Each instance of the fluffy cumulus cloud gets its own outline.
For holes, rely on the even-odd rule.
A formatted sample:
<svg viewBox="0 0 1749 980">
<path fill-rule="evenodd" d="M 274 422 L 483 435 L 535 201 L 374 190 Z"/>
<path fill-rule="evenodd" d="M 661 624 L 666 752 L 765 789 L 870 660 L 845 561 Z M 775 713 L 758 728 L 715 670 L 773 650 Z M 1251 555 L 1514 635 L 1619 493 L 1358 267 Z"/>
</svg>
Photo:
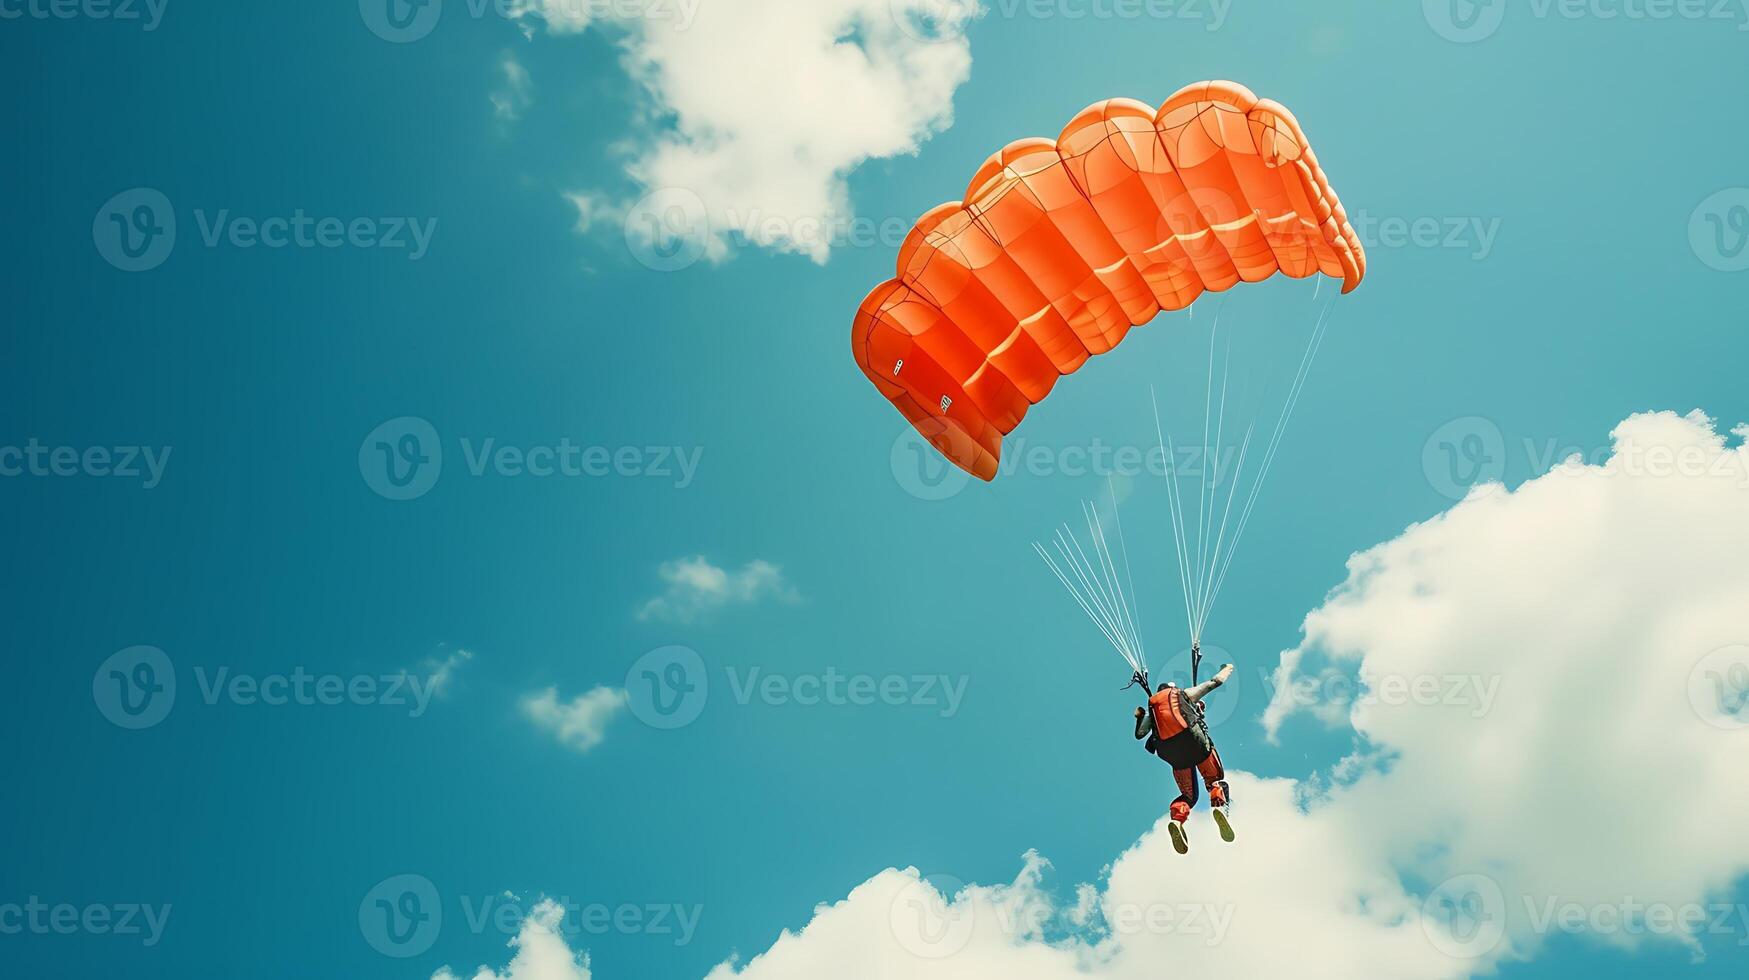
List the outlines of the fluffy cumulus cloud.
<svg viewBox="0 0 1749 980">
<path fill-rule="evenodd" d="M 570 950 L 560 932 L 565 910 L 558 903 L 549 900 L 539 903 L 524 921 L 518 933 L 508 944 L 517 951 L 503 971 L 494 971 L 482 965 L 469 980 L 590 980 L 591 974 L 587 958 Z M 431 980 L 462 980 L 462 976 L 445 967 L 433 974 Z"/>
<path fill-rule="evenodd" d="M 605 18 L 625 32 L 625 64 L 651 99 L 650 129 L 636 144 L 627 172 L 648 195 L 636 205 L 620 205 L 628 234 L 664 239 L 642 244 L 663 248 L 695 246 L 713 259 L 723 257 L 736 239 L 825 261 L 834 232 L 851 214 L 844 177 L 866 160 L 916 152 L 923 140 L 951 124 L 952 94 L 969 76 L 972 57 L 961 30 L 977 5 L 935 0 L 728 0 L 706 3 L 699 0 L 528 0 L 524 23 L 543 23 L 552 34 L 581 32 Z"/>
<path fill-rule="evenodd" d="M 1605 945 L 1675 944 L 1700 955 L 1711 932 L 1729 946 L 1749 936 L 1749 925 L 1727 898 L 1749 869 L 1749 641 L 1749 451 L 1703 416 L 1637 415 L 1617 427 L 1611 458 L 1595 465 L 1575 459 L 1515 489 L 1484 488 L 1443 514 L 1351 559 L 1349 578 L 1306 620 L 1304 643 L 1283 655 L 1266 727 L 1281 740 L 1333 718 L 1353 728 L 1357 752 L 1332 772 L 1300 782 L 1233 774 L 1239 842 L 1223 845 L 1202 812 L 1193 819 L 1191 854 L 1174 854 L 1159 823 L 1113 862 L 1100 882 L 1066 890 L 1049 886 L 1046 862 L 1030 854 L 1014 882 L 982 887 L 900 869 L 879 873 L 756 955 L 719 964 L 707 980 L 812 980 L 816 978 L 1155 978 L 1164 962 L 1180 973 L 1238 976 L 1456 978 L 1489 974 L 1506 961 L 1534 959 L 1553 936 L 1570 931 Z M 1344 673 L 1358 682 L 1358 696 L 1327 703 Z"/>
<path fill-rule="evenodd" d="M 785 579 L 779 567 L 763 560 L 753 560 L 734 570 L 721 568 L 702 555 L 662 563 L 657 573 L 666 586 L 663 593 L 645 602 L 638 609 L 639 619 L 690 623 L 711 612 L 732 604 L 747 604 L 769 598 L 785 601 L 796 601 L 797 593 Z"/>
<path fill-rule="evenodd" d="M 621 689 L 599 686 L 568 701 L 561 701 L 556 688 L 549 688 L 523 697 L 520 706 L 524 716 L 539 728 L 554 736 L 564 746 L 580 753 L 586 753 L 603 742 L 608 724 L 626 708 L 626 693 Z"/>
<path fill-rule="evenodd" d="M 1448 512 L 1350 560 L 1348 580 L 1305 622 L 1305 643 L 1283 656 L 1265 726 L 1278 738 L 1288 736 L 1300 708 L 1327 706 L 1332 677 L 1356 674 L 1363 696 L 1342 699 L 1341 712 L 1375 757 L 1335 803 L 1380 852 L 1407 864 L 1434 845 L 1443 853 L 1419 864 L 1435 874 L 1481 874 L 1504 893 L 1508 945 L 1532 951 L 1552 909 L 1601 908 L 1624 900 L 1676 909 L 1721 896 L 1749 867 L 1749 841 L 1738 830 L 1749 813 L 1749 667 L 1749 451 L 1705 417 L 1662 413 L 1632 417 L 1615 429 L 1611 457 L 1595 466 L 1574 458 L 1518 488 L 1483 487 Z M 1598 939 L 1632 945 L 1647 931 L 1602 929 Z"/>
</svg>

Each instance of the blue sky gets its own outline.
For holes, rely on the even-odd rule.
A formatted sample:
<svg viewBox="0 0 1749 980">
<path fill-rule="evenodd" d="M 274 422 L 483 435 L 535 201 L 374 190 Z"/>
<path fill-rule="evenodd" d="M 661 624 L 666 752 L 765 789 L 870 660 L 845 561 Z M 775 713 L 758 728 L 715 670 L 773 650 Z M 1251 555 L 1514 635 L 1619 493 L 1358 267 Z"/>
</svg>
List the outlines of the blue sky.
<svg viewBox="0 0 1749 980">
<path fill-rule="evenodd" d="M 909 1 L 658 5 L 636 19 L 427 7 L 402 31 L 376 6 L 171 1 L 134 19 L 0 2 L 4 125 L 5 305 L 0 427 L 7 623 L 0 719 L 10 752 L 0 826 L 0 973 L 63 976 L 470 976 L 476 966 L 553 978 L 505 946 L 552 951 L 523 920 L 544 896 L 572 903 L 561 959 L 587 952 L 594 976 L 701 976 L 816 924 L 749 974 L 881 975 L 859 940 L 860 904 L 816 923 L 817 904 L 880 898 L 906 867 L 943 882 L 1014 883 L 1032 849 L 1051 862 L 1037 893 L 1074 905 L 1077 883 L 1236 910 L 1236 933 L 1184 962 L 1261 968 L 1272 935 L 1300 966 L 1370 953 L 1407 975 L 1458 976 L 1496 963 L 1432 950 L 1415 921 L 1443 881 L 1484 873 L 1521 909 L 1549 900 L 1741 907 L 1749 853 L 1714 832 L 1745 818 L 1741 736 L 1683 715 L 1688 669 L 1741 680 L 1745 481 L 1716 479 L 1743 454 L 1707 440 L 1745 420 L 1749 135 L 1731 119 L 1749 76 L 1744 9 L 1616 5 L 1391 5 L 988 3 L 981 17 L 919 31 Z M 1123 667 L 1029 549 L 1107 481 L 1065 471 L 1063 449 L 1152 444 L 1148 386 L 1194 402 L 1205 316 L 1168 315 L 1061 385 L 1016 434 L 1055 461 L 927 500 L 900 420 L 860 375 L 845 343 L 856 303 L 891 271 L 899 233 L 1011 138 L 1053 134 L 1083 105 L 1119 94 L 1153 102 L 1200 78 L 1232 78 L 1296 111 L 1369 249 L 1368 282 L 1343 299 L 1209 630 L 1242 669 L 1217 734 L 1230 768 L 1337 794 L 1302 820 L 1282 783 L 1257 783 L 1239 848 L 1172 865 L 1154 833 L 1171 780 L 1130 743 Z M 1502 976 L 1740 976 L 1749 923 L 1678 942 L 1608 930 L 1536 930 L 1512 915 Z M 1468 651 L 1505 700 L 1464 728 L 1451 706 L 1363 715 L 1273 706 L 1269 678 L 1285 650 L 1311 677 L 1452 675 Z M 1162 660 L 1183 635 L 1161 482 L 1121 480 L 1146 640 Z M 1647 760 L 1644 737 L 1616 746 L 1592 725 L 1667 681 L 1681 722 L 1622 709 L 1623 725 L 1680 730 L 1681 761 Z M 1271 283 L 1229 301 L 1241 327 L 1304 329 L 1311 284 Z M 27 924 L 37 903 L 117 918 L 135 906 L 162 911 L 157 930 Z M 1090 972 L 1128 969 L 1055 935 L 1008 937 L 1043 977 L 1061 952 Z M 1720 465 L 1692 478 L 1634 468 L 1641 447 L 1688 447 Z M 1349 913 L 1302 877 L 1403 909 L 1391 928 Z M 676 241 L 643 236 L 676 203 L 707 209 Z M 391 936 L 376 900 L 426 915 L 426 930 Z M 1574 452 L 1621 493 L 1545 471 Z M 854 217 L 850 233 L 823 244 L 802 219 Z M 1449 818 L 1408 826 L 1416 798 L 1450 804 Z M 1569 677 L 1599 678 L 1593 701 L 1551 695 Z M 1457 503 L 1473 480 L 1532 487 Z M 676 703 L 650 677 L 706 686 Z M 1342 872 L 1278 853 L 1293 840 Z M 1478 783 L 1448 798 L 1437 771 Z M 1491 777 L 1521 752 L 1537 771 Z M 730 214 L 776 222 L 730 235 Z M 1308 907 L 1270 910 L 1271 886 Z"/>
</svg>

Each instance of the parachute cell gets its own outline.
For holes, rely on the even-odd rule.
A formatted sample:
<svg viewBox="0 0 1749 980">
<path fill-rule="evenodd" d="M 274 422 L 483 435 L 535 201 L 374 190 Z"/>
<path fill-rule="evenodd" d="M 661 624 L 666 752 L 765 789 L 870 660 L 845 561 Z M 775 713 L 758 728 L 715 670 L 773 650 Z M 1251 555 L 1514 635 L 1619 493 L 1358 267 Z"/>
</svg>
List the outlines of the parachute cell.
<svg viewBox="0 0 1749 980">
<path fill-rule="evenodd" d="M 1035 138 L 1014 142 L 980 166 L 961 201 L 939 205 L 919 219 L 899 251 L 896 277 L 877 286 L 862 303 L 851 331 L 854 358 L 872 383 L 947 458 L 985 481 L 996 475 L 1002 440 L 1060 378 L 1120 344 L 1129 330 L 1165 311 L 1182 310 L 1204 293 L 1282 275 L 1298 279 L 1324 273 L 1352 291 L 1365 276 L 1365 253 L 1298 123 L 1287 109 L 1229 81 L 1189 85 L 1156 109 L 1135 100 L 1113 99 L 1089 107 L 1074 117 L 1055 141 Z"/>
</svg>

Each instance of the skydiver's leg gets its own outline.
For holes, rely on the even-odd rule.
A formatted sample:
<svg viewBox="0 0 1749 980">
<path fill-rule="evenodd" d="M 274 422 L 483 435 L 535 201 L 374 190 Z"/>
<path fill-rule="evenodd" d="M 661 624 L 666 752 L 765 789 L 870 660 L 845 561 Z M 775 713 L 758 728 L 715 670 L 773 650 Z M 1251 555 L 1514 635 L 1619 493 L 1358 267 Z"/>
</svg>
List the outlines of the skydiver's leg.
<svg viewBox="0 0 1749 980">
<path fill-rule="evenodd" d="M 1181 791 L 1180 795 L 1171 805 L 1168 826 L 1169 835 L 1174 849 L 1180 854 L 1188 854 L 1188 843 L 1186 821 L 1199 796 L 1196 770 L 1192 768 L 1174 768 L 1174 777 Z"/>
<path fill-rule="evenodd" d="M 1230 791 L 1225 778 L 1224 768 L 1217 750 L 1212 750 L 1209 755 L 1197 768 L 1204 782 L 1209 788 L 1212 813 L 1222 839 L 1227 842 L 1233 842 L 1236 836 L 1227 814 L 1226 809 L 1230 802 Z"/>
<path fill-rule="evenodd" d="M 1200 793 L 1197 781 L 1197 770 L 1189 768 L 1174 769 L 1174 777 L 1181 792 L 1178 798 L 1173 801 L 1170 808 L 1171 820 L 1181 824 L 1187 820 L 1192 809 L 1198 801 Z"/>
<path fill-rule="evenodd" d="M 1230 800 L 1230 791 L 1226 781 L 1224 768 L 1217 748 L 1209 753 L 1209 755 L 1197 768 L 1209 790 L 1211 807 L 1226 807 Z"/>
</svg>

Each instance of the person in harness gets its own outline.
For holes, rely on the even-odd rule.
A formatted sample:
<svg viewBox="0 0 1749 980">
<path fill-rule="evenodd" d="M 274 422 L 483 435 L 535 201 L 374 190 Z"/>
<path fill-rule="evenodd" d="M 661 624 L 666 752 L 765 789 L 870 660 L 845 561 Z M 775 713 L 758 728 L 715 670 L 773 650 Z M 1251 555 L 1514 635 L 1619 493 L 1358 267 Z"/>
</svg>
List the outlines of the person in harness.
<svg viewBox="0 0 1749 980">
<path fill-rule="evenodd" d="M 1235 668 L 1227 663 L 1210 680 L 1186 689 L 1164 682 L 1149 699 L 1147 706 L 1136 708 L 1135 739 L 1144 740 L 1147 751 L 1171 766 L 1181 794 L 1171 803 L 1169 830 L 1175 850 L 1182 855 L 1189 850 L 1185 824 L 1199 797 L 1198 776 L 1208 788 L 1213 815 L 1223 841 L 1231 842 L 1236 838 L 1227 814 L 1230 793 L 1221 759 L 1204 718 L 1202 700 L 1229 679 Z"/>
</svg>

